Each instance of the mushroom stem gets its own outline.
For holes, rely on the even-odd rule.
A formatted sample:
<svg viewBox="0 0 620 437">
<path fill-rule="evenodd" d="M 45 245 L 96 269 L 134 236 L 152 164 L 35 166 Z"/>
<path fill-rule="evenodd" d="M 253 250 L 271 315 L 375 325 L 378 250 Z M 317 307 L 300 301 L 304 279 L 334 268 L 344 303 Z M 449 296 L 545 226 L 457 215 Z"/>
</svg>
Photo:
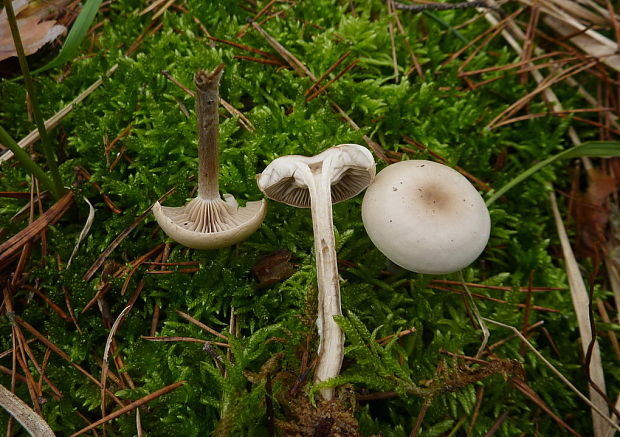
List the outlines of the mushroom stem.
<svg viewBox="0 0 620 437">
<path fill-rule="evenodd" d="M 245 206 L 239 206 L 233 195 L 225 194 L 220 198 L 218 181 L 219 171 L 218 167 L 219 81 L 225 65 L 221 64 L 211 72 L 198 71 L 194 78 L 197 90 L 196 99 L 199 168 L 198 177 L 198 196 L 182 207 L 166 207 L 155 201 L 152 211 L 160 226 L 169 237 L 186 246 L 197 249 L 215 249 L 230 246 L 245 239 L 259 228 L 266 214 L 266 201 L 247 202 Z"/>
<path fill-rule="evenodd" d="M 314 237 L 318 290 L 318 313 L 317 322 L 320 339 L 317 364 L 314 378 L 316 382 L 322 382 L 339 375 L 344 353 L 344 335 L 338 324 L 334 321 L 334 316 L 342 315 L 337 259 L 333 227 L 330 171 L 331 163 L 329 158 L 319 166 L 305 167 L 306 171 L 310 172 L 311 176 L 307 178 L 310 198 Z M 325 388 L 320 391 L 323 398 L 327 400 L 334 399 L 334 388 Z"/>
<path fill-rule="evenodd" d="M 270 198 L 300 208 L 310 208 L 312 216 L 318 288 L 318 312 L 317 323 L 320 341 L 317 364 L 314 375 L 314 382 L 320 383 L 338 376 L 344 356 L 344 334 L 333 317 L 342 315 L 341 307 L 339 279 L 332 216 L 332 204 L 354 197 L 366 188 L 372 181 L 375 175 L 375 163 L 371 153 L 364 147 L 354 144 L 342 144 L 330 148 L 312 157 L 293 155 L 280 157 L 271 162 L 257 178 L 259 188 Z M 324 388 L 319 391 L 324 400 L 332 400 L 334 396 L 334 388 Z"/>
<path fill-rule="evenodd" d="M 205 200 L 215 200 L 220 199 L 218 182 L 219 172 L 218 152 L 219 144 L 218 138 L 219 130 L 219 82 L 225 65 L 221 64 L 211 73 L 203 70 L 196 72 L 194 79 L 197 90 L 196 97 L 197 128 L 198 134 L 198 155 L 199 159 L 198 192 L 199 197 Z"/>
</svg>

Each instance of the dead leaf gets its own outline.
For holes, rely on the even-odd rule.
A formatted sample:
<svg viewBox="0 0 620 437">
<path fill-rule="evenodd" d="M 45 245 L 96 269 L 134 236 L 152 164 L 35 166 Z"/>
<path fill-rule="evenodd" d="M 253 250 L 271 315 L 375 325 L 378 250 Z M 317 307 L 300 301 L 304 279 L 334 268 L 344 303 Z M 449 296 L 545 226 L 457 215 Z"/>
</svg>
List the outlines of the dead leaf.
<svg viewBox="0 0 620 437">
<path fill-rule="evenodd" d="M 20 34 L 26 55 L 32 54 L 39 50 L 45 44 L 54 40 L 67 31 L 66 27 L 57 23 L 54 18 L 58 15 L 61 10 L 69 1 L 67 0 L 53 0 L 44 2 L 23 0 L 13 0 L 12 5 L 17 18 L 17 23 Z M 7 18 L 6 11 L 3 9 L 0 13 L 0 61 L 16 55 L 15 47 Z"/>
<path fill-rule="evenodd" d="M 599 263 L 601 251 L 607 240 L 606 233 L 611 213 L 606 201 L 609 196 L 616 190 L 616 179 L 596 169 L 588 171 L 588 187 L 586 191 L 576 194 L 571 213 L 575 221 L 577 233 L 576 252 L 579 257 L 591 257 L 595 263 Z"/>
<path fill-rule="evenodd" d="M 289 262 L 293 254 L 287 250 L 283 249 L 267 255 L 259 260 L 253 268 L 253 272 L 258 280 L 258 287 L 260 288 L 267 287 L 290 277 L 295 271 L 293 264 Z"/>
</svg>

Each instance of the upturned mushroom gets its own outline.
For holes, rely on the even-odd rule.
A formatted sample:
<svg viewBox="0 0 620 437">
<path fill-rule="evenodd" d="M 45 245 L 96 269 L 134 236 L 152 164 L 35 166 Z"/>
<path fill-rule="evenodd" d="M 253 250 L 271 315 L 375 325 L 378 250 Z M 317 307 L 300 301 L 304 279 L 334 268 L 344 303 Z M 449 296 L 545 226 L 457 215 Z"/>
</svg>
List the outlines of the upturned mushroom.
<svg viewBox="0 0 620 437">
<path fill-rule="evenodd" d="M 213 249 L 230 246 L 247 238 L 259 228 L 266 214 L 266 200 L 247 202 L 246 207 L 240 207 L 234 197 L 228 193 L 223 195 L 224 200 L 220 199 L 218 179 L 219 174 L 218 151 L 219 143 L 218 139 L 219 121 L 218 105 L 219 101 L 219 82 L 225 65 L 221 64 L 213 72 L 199 71 L 195 74 L 194 80 L 197 89 L 196 100 L 199 169 L 198 176 L 198 196 L 182 207 L 167 207 L 155 202 L 152 211 L 159 225 L 170 238 L 188 247 L 198 249 Z"/>
<path fill-rule="evenodd" d="M 392 164 L 378 173 L 373 183 L 365 193 L 362 206 L 362 217 L 364 226 L 371 240 L 384 255 L 396 264 L 406 269 L 421 273 L 444 274 L 457 271 L 472 263 L 483 251 L 488 241 L 490 232 L 490 216 L 482 197 L 466 178 L 450 167 L 427 160 L 409 160 Z"/>
<path fill-rule="evenodd" d="M 375 175 L 375 162 L 370 152 L 364 147 L 354 144 L 344 144 L 330 148 L 313 157 L 293 155 L 278 158 L 271 162 L 257 178 L 259 188 L 269 198 L 292 206 L 311 209 L 313 225 L 318 291 L 318 314 L 317 323 L 320 341 L 317 364 L 314 377 L 315 383 L 324 381 L 339 375 L 344 353 L 344 335 L 333 317 L 342 314 L 341 308 L 340 291 L 332 216 L 332 204 L 349 199 L 364 190 L 372 181 Z M 333 399 L 334 389 L 327 388 L 321 390 L 322 397 L 327 400 Z"/>
</svg>

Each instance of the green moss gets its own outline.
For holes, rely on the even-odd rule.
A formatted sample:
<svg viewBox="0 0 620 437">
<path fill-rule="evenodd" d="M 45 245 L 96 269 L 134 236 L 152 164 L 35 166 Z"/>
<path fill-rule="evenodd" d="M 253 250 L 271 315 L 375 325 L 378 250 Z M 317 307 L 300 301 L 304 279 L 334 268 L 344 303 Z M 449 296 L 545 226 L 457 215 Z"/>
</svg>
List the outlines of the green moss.
<svg viewBox="0 0 620 437">
<path fill-rule="evenodd" d="M 219 43 L 213 48 L 193 18 L 198 19 L 213 36 L 274 52 L 264 39 L 251 28 L 242 39 L 235 36 L 250 15 L 237 1 L 229 5 L 191 0 L 182 5 L 188 12 L 170 8 L 159 20 L 164 26 L 146 38 L 132 57 L 122 55 L 150 23 L 150 15 L 139 16 L 143 2 L 125 0 L 112 2 L 98 19 L 107 21 L 58 83 L 59 69 L 37 76 L 44 116 L 51 116 L 118 62 L 118 69 L 64 120 L 52 137 L 65 156 L 61 168 L 65 181 L 74 180 L 74 166 L 84 166 L 122 213 L 113 213 L 90 182 L 76 188 L 76 206 L 47 233 L 48 254 L 40 266 L 40 245 L 34 244 L 27 284 L 35 285 L 63 309 L 66 288 L 82 332 L 56 315 L 44 302 L 18 287 L 14 292 L 17 312 L 98 379 L 107 332 L 96 305 L 82 314 L 101 282 L 99 271 L 89 283 L 81 278 L 107 246 L 159 197 L 173 188 L 177 189 L 163 203 L 178 206 L 192 196 L 197 168 L 194 100 L 159 73 L 165 69 L 191 89 L 193 71 L 226 64 L 220 95 L 244 113 L 256 128 L 252 133 L 221 111 L 221 189 L 243 202 L 261 197 L 253 178 L 275 157 L 287 154 L 313 154 L 338 143 L 364 143 L 362 135 L 369 135 L 388 151 L 403 151 L 407 135 L 498 189 L 533 164 L 570 146 L 566 132 L 572 120 L 546 117 L 516 123 L 487 132 L 483 127 L 535 85 L 521 85 L 516 74 L 467 92 L 457 74 L 460 60 L 442 66 L 447 57 L 465 44 L 449 29 L 422 15 L 400 14 L 406 34 L 396 36 L 400 80 L 395 82 L 386 10 L 382 1 L 354 2 L 357 14 L 350 13 L 349 2 L 325 0 L 276 5 L 286 13 L 265 23 L 264 27 L 318 76 L 348 50 L 352 52 L 345 64 L 357 58 L 360 63 L 330 87 L 329 94 L 362 128 L 356 132 L 335 114 L 324 96 L 305 104 L 304 92 L 313 83 L 290 70 L 239 59 L 243 50 Z M 181 379 L 187 384 L 141 409 L 142 426 L 151 435 L 243 435 L 267 435 L 266 398 L 271 396 L 277 420 L 290 420 L 290 390 L 299 371 L 308 336 L 310 360 L 315 356 L 315 279 L 310 212 L 271 202 L 263 227 L 239 247 L 210 251 L 186 250 L 172 243 L 169 262 L 196 261 L 198 271 L 154 275 L 139 266 L 124 296 L 120 294 L 126 277 L 111 279 L 105 300 L 114 321 L 142 280 L 143 290 L 115 339 L 135 389 L 108 384 L 120 399 L 134 400 Z M 340 267 L 347 353 L 342 374 L 332 385 L 349 384 L 358 392 L 396 390 L 398 398 L 361 404 L 354 413 L 363 435 L 408 436 L 424 400 L 412 394 L 412 388 L 449 380 L 464 364 L 442 353 L 475 354 L 482 338 L 467 316 L 462 296 L 431 288 L 430 277 L 394 269 L 366 237 L 360 218 L 361 196 L 333 207 L 339 257 L 354 264 Z M 508 301 L 476 300 L 483 316 L 521 327 L 526 296 L 516 289 L 527 285 L 532 270 L 536 286 L 567 287 L 562 262 L 557 258 L 555 228 L 547 206 L 546 181 L 568 188 L 566 171 L 557 163 L 527 180 L 491 207 L 493 226 L 490 244 L 480 259 L 464 272 L 467 281 L 512 287 L 511 291 L 475 290 L 479 294 Z M 557 424 L 498 374 L 456 391 L 433 397 L 419 435 L 465 435 L 480 386 L 485 388 L 473 436 L 483 436 L 504 411 L 509 416 L 496 435 L 508 436 L 557 433 Z M 86 425 L 77 412 L 94 421 L 100 417 L 100 389 L 53 353 L 45 373 L 64 394 L 57 400 L 44 384 L 43 415 L 59 435 L 67 435 Z M 560 313 L 532 312 L 529 322 L 543 321 L 561 355 L 557 357 L 548 339 L 536 331 L 531 342 L 582 390 L 586 391 L 577 345 L 578 335 L 570 297 L 562 290 L 534 294 L 534 304 L 557 309 Z M 521 356 L 519 341 L 513 340 L 494 350 L 498 357 L 522 362 L 529 384 L 555 412 L 584 436 L 592 433 L 586 406 L 531 355 Z M 175 314 L 178 309 L 227 334 L 231 306 L 239 316 L 241 337 L 230 338 L 233 359 L 219 349 L 227 377 L 199 344 L 148 342 L 140 337 L 149 334 L 155 303 L 161 310 L 157 335 L 218 339 Z M 119 265 L 129 263 L 168 239 L 147 216 L 107 259 Z M 33 129 L 24 107 L 24 91 L 18 83 L 0 80 L 1 123 L 17 139 Z M 270 287 L 258 288 L 251 269 L 259 258 L 281 248 L 293 252 L 296 274 Z M 517 56 L 497 38 L 470 60 L 469 70 L 517 61 Z M 24 170 L 7 163 L 1 166 L 0 191 L 27 191 L 29 177 Z M 57 255 L 65 264 L 89 212 L 80 196 L 86 196 L 97 210 L 93 226 L 69 269 L 57 265 Z M 0 206 L 0 223 L 13 235 L 26 223 L 8 224 L 10 217 L 27 201 L 7 199 Z M 131 435 L 136 432 L 133 412 L 107 425 L 109 435 Z M 450 26 L 457 26 L 474 15 L 472 10 L 435 13 Z M 403 76 L 412 64 L 403 38 L 407 38 L 423 68 L 424 81 L 415 73 Z M 10 319 L 1 317 L 0 346 L 5 350 L 12 348 Z M 381 348 L 373 340 L 411 328 L 417 331 Z M 567 107 L 583 105 L 570 87 L 556 87 Z M 458 30 L 470 40 L 487 28 L 480 20 Z M 609 387 L 618 386 L 619 371 L 607 365 Z M 105 155 L 105 147 L 130 125 L 132 129 Z M 428 159 L 428 151 L 405 152 L 405 159 Z M 596 137 L 596 129 L 579 129 L 583 139 Z M 491 343 L 510 334 L 492 329 Z M 17 383 L 17 394 L 28 400 L 26 385 Z M 497 157 L 507 151 L 503 168 L 494 169 Z M 37 342 L 30 345 L 39 358 L 46 350 Z M 298 397 L 317 390 L 310 384 L 302 387 Z M 545 111 L 545 104 L 533 102 L 531 112 Z M 610 345 L 602 341 L 604 357 L 612 355 Z M 0 383 L 10 385 L 10 376 L 1 374 Z M 267 390 L 267 373 L 273 381 L 270 396 Z M 489 79 L 500 73 L 487 73 L 476 80 Z M 0 428 L 6 426 L 6 415 L 0 415 Z M 123 155 L 111 170 L 111 164 L 122 150 Z M 10 355 L 0 362 L 10 368 Z"/>
</svg>

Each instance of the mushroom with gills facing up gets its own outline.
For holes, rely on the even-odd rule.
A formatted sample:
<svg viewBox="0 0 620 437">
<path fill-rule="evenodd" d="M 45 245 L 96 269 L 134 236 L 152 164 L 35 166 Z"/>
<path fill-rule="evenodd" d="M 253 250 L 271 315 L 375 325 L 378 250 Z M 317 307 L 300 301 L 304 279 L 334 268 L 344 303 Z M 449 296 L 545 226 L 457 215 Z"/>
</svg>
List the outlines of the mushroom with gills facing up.
<svg viewBox="0 0 620 437">
<path fill-rule="evenodd" d="M 435 162 L 423 160 L 408 160 L 393 164 L 380 171 L 364 196 L 362 207 L 362 218 L 364 226 L 372 242 L 384 255 L 396 264 L 411 271 L 430 274 L 446 274 L 460 270 L 473 262 L 485 248 L 490 234 L 490 218 L 488 210 L 481 196 L 468 180 L 454 169 Z"/>
<path fill-rule="evenodd" d="M 247 202 L 246 207 L 239 207 L 233 195 L 223 194 L 224 200 L 220 198 L 218 181 L 219 169 L 218 159 L 219 101 L 219 82 L 225 65 L 221 64 L 213 72 L 199 71 L 195 74 L 198 141 L 199 171 L 198 176 L 198 196 L 182 207 L 165 207 L 156 202 L 152 210 L 160 226 L 170 238 L 188 247 L 198 249 L 213 249 L 230 246 L 247 238 L 259 228 L 266 214 L 266 200 Z"/>
<path fill-rule="evenodd" d="M 344 144 L 330 148 L 313 157 L 293 155 L 278 158 L 271 162 L 257 178 L 259 189 L 269 198 L 292 206 L 311 209 L 314 237 L 318 290 L 318 316 L 317 320 L 320 342 L 314 380 L 319 383 L 339 375 L 344 353 L 344 335 L 333 317 L 341 314 L 340 291 L 332 216 L 332 204 L 349 199 L 364 190 L 373 180 L 375 173 L 375 162 L 369 150 L 357 144 Z M 334 388 L 324 388 L 320 392 L 323 399 L 330 400 L 334 397 Z"/>
</svg>

